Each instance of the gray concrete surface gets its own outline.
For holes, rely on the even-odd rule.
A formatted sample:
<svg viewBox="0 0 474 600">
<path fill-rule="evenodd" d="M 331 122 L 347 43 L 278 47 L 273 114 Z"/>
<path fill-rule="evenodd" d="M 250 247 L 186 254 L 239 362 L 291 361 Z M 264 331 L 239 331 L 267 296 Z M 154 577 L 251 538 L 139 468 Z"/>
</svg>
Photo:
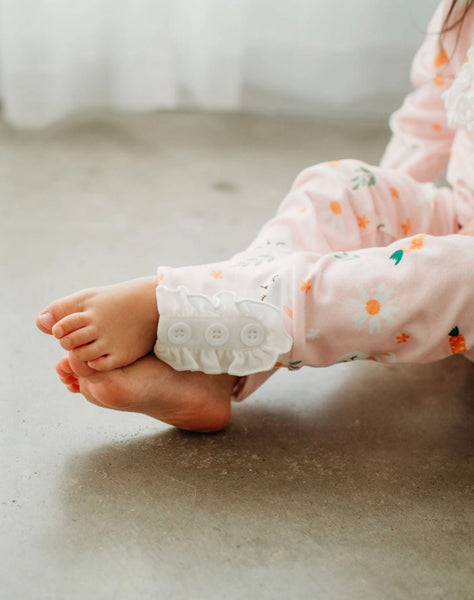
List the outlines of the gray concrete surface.
<svg viewBox="0 0 474 600">
<path fill-rule="evenodd" d="M 473 507 L 474 475 L 474 366 L 460 357 L 435 365 L 390 366 L 357 363 L 295 373 L 280 372 L 245 402 L 236 406 L 227 431 L 207 436 L 180 432 L 143 416 L 102 410 L 65 391 L 56 378 L 53 366 L 62 353 L 55 342 L 35 330 L 34 314 L 50 300 L 80 288 L 152 273 L 158 263 L 176 265 L 224 258 L 249 242 L 263 220 L 270 216 L 299 169 L 318 161 L 353 156 L 376 162 L 388 135 L 379 124 L 324 123 L 315 120 L 265 117 L 161 114 L 135 117 L 93 116 L 36 133 L 18 133 L 0 125 L 1 280 L 0 593 L 1 599 L 276 599 L 469 599 L 474 596 Z"/>
</svg>

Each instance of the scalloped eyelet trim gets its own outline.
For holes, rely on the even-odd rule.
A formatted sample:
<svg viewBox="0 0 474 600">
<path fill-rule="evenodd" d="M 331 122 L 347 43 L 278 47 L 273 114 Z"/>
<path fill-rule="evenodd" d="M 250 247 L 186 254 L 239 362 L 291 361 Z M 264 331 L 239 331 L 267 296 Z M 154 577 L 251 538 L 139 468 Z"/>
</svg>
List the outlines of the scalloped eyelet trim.
<svg viewBox="0 0 474 600">
<path fill-rule="evenodd" d="M 281 354 L 289 352 L 293 344 L 292 339 L 285 329 L 283 311 L 271 304 L 251 299 L 238 299 L 234 293 L 229 291 L 222 291 L 211 297 L 199 294 L 192 294 L 183 286 L 172 290 L 161 284 L 157 289 L 157 299 L 159 314 L 158 336 L 154 349 L 155 355 L 178 371 L 186 370 L 203 372 L 209 374 L 227 373 L 239 376 L 248 375 L 272 369 Z"/>
</svg>

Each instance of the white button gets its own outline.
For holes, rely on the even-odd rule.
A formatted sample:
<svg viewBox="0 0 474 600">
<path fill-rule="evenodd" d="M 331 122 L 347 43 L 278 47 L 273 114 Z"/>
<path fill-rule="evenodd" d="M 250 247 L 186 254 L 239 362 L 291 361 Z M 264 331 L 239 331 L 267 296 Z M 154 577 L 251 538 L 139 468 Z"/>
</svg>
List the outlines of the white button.
<svg viewBox="0 0 474 600">
<path fill-rule="evenodd" d="M 222 324 L 218 323 L 214 323 L 207 328 L 205 332 L 205 338 L 208 344 L 212 346 L 218 347 L 225 344 L 229 338 L 229 332 L 226 326 Z"/>
<path fill-rule="evenodd" d="M 170 342 L 177 345 L 181 345 L 187 343 L 191 338 L 192 334 L 191 327 L 186 323 L 181 322 L 177 322 L 171 326 L 168 330 L 167 336 Z"/>
<path fill-rule="evenodd" d="M 244 326 L 241 332 L 241 341 L 247 346 L 252 347 L 260 345 L 263 341 L 265 337 L 265 333 L 263 327 L 256 323 L 254 324 L 248 324 Z"/>
</svg>

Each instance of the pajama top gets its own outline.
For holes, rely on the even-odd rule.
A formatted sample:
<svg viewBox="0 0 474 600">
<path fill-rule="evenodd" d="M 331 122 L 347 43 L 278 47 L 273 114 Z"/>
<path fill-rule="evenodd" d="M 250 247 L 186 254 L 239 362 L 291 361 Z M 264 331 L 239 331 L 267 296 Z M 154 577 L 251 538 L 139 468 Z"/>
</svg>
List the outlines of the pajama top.
<svg viewBox="0 0 474 600">
<path fill-rule="evenodd" d="M 350 360 L 372 360 L 385 363 L 434 361 L 458 353 L 474 359 L 474 238 L 454 234 L 474 216 L 474 9 L 470 10 L 462 25 L 446 33 L 441 42 L 438 34 L 451 1 L 442 1 L 429 25 L 429 32 L 414 60 L 411 76 L 414 89 L 391 119 L 392 136 L 379 167 L 351 159 L 330 161 L 302 171 L 273 219 L 263 226 L 255 241 L 244 251 L 224 262 L 179 268 L 159 267 L 157 298 L 159 318 L 155 355 L 177 370 L 196 370 L 211 374 L 229 373 L 240 377 L 232 398 L 243 400 L 281 366 L 293 371 L 305 366 L 325 366 Z M 447 170 L 448 185 L 438 187 L 435 182 Z"/>
</svg>

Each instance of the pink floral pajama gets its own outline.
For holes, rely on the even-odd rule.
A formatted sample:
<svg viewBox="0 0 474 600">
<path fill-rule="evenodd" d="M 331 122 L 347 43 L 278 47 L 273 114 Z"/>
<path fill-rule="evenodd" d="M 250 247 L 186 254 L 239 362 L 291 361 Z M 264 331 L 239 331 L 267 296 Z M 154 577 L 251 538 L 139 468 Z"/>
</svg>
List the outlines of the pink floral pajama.
<svg viewBox="0 0 474 600">
<path fill-rule="evenodd" d="M 157 301 L 160 318 L 155 354 L 177 370 L 198 370 L 210 373 L 227 372 L 241 377 L 233 395 L 238 401 L 251 394 L 277 367 L 325 366 L 348 360 L 367 359 L 385 363 L 434 361 L 458 353 L 474 360 L 474 237 L 456 235 L 460 226 L 474 218 L 474 52 L 474 17 L 472 10 L 456 43 L 457 30 L 450 31 L 440 47 L 437 35 L 428 35 L 414 61 L 412 79 L 416 89 L 391 120 L 393 135 L 380 167 L 353 160 L 339 160 L 318 165 L 301 172 L 275 216 L 263 228 L 248 249 L 225 262 L 173 269 L 164 267 L 158 269 Z M 443 0 L 433 19 L 429 31 L 439 31 L 449 1 Z M 446 168 L 449 185 L 437 187 L 434 183 Z M 472 92 L 471 114 L 468 103 L 459 102 Z"/>
</svg>

